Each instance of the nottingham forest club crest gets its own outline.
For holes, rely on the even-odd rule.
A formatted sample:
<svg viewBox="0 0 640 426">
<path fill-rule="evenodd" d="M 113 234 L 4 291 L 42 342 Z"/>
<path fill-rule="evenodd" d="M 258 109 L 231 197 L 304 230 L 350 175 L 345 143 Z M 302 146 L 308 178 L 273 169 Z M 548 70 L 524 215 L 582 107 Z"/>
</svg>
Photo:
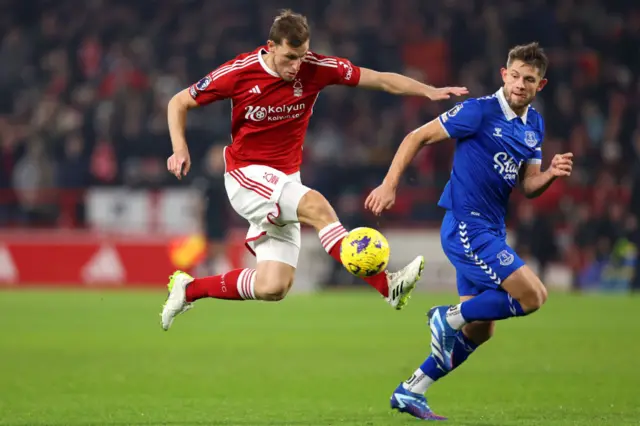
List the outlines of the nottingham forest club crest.
<svg viewBox="0 0 640 426">
<path fill-rule="evenodd" d="M 293 96 L 296 97 L 302 97 L 303 93 L 303 87 L 301 82 L 299 79 L 295 79 L 294 83 L 293 84 Z"/>
</svg>

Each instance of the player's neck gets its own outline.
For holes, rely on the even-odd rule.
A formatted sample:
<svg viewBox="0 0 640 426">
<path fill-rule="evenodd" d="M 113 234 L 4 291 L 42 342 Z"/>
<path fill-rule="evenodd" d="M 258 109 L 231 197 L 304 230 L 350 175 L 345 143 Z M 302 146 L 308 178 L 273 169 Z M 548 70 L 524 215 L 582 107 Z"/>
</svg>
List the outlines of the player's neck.
<svg viewBox="0 0 640 426">
<path fill-rule="evenodd" d="M 267 52 L 267 53 L 262 54 L 263 59 L 265 64 L 269 69 L 275 73 L 277 73 L 277 71 L 275 68 L 274 56 L 271 52 Z"/>
</svg>

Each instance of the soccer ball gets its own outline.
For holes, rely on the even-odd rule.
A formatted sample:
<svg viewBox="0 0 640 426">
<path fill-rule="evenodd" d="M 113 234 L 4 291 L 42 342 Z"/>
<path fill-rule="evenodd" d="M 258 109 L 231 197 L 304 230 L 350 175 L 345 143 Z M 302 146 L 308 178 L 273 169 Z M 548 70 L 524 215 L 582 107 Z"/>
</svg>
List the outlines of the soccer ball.
<svg viewBox="0 0 640 426">
<path fill-rule="evenodd" d="M 365 227 L 352 229 L 349 233 L 342 241 L 340 249 L 341 260 L 346 269 L 353 275 L 361 277 L 367 277 L 375 275 L 385 270 L 388 264 L 390 255 L 390 250 L 389 245 L 385 237 L 378 231 L 374 229 Z"/>
</svg>

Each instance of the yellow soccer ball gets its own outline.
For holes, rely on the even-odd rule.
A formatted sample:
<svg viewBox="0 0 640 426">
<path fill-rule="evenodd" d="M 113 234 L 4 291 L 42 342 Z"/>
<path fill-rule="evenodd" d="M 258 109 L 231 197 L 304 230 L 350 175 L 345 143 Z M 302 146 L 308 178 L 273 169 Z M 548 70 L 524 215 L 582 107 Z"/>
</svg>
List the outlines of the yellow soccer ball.
<svg viewBox="0 0 640 426">
<path fill-rule="evenodd" d="M 340 249 L 341 260 L 346 269 L 353 275 L 361 277 L 366 277 L 375 275 L 385 270 L 388 264 L 390 256 L 390 250 L 389 245 L 385 237 L 378 231 L 374 229 L 365 227 L 352 229 L 349 233 L 342 241 Z"/>
</svg>

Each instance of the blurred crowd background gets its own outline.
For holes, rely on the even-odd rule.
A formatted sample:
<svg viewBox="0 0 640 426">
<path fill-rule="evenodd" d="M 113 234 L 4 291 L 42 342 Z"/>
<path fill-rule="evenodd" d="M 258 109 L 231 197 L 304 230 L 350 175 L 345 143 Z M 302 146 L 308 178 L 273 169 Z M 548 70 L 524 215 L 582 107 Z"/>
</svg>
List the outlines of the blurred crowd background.
<svg viewBox="0 0 640 426">
<path fill-rule="evenodd" d="M 312 27 L 311 49 L 319 53 L 343 56 L 364 67 L 402 73 L 435 85 L 466 85 L 474 97 L 494 93 L 501 84 L 499 72 L 511 45 L 538 40 L 550 56 L 549 82 L 534 105 L 545 116 L 544 168 L 555 153 L 573 151 L 576 167 L 570 180 L 557 181 L 544 197 L 531 201 L 515 194 L 508 221 L 520 253 L 544 266 L 557 261 L 572 266 L 575 287 L 621 290 L 639 286 L 635 268 L 640 191 L 640 4 L 631 1 L 567 0 L 432 0 L 294 0 L 161 0 L 138 2 L 112 0 L 0 1 L 0 227 L 84 227 L 84 190 L 98 185 L 153 189 L 188 184 L 204 190 L 209 222 L 245 226 L 229 213 L 221 178 L 220 147 L 229 142 L 229 102 L 223 102 L 192 111 L 188 118 L 188 140 L 195 166 L 187 182 L 179 182 L 166 172 L 166 159 L 171 153 L 165 110 L 171 96 L 232 57 L 264 43 L 274 15 L 285 6 L 308 16 Z M 403 184 L 396 208 L 379 223 L 363 212 L 362 201 L 368 190 L 380 182 L 401 139 L 409 131 L 451 107 L 453 103 L 399 97 L 358 89 L 331 87 L 318 98 L 305 147 L 304 182 L 326 194 L 347 226 L 436 227 L 442 214 L 435 202 L 448 178 L 454 143 L 444 143 L 422 151 Z"/>
</svg>

